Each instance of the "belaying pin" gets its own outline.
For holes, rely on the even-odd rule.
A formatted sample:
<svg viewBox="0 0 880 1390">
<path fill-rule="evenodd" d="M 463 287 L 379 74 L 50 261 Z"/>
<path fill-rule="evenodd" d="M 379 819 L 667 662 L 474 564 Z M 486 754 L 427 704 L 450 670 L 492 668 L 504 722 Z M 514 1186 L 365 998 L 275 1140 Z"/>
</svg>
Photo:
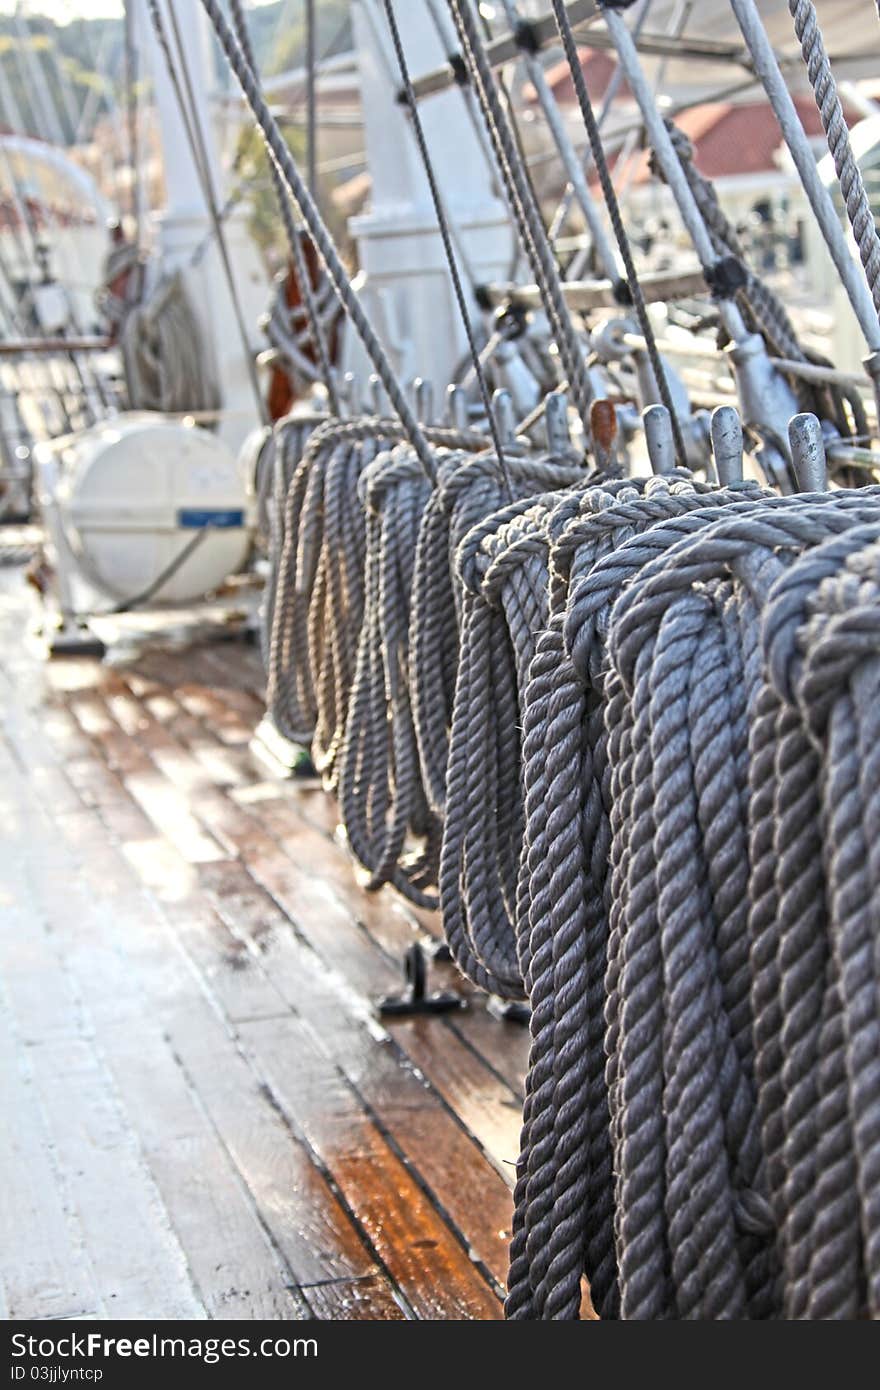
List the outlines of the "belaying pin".
<svg viewBox="0 0 880 1390">
<path fill-rule="evenodd" d="M 544 410 L 545 427 L 548 453 L 552 456 L 566 456 L 572 449 L 568 418 L 568 402 L 566 392 L 557 391 L 547 394 Z"/>
<path fill-rule="evenodd" d="M 420 377 L 416 377 L 414 383 L 414 393 L 416 414 L 419 422 L 425 425 L 432 425 L 434 418 L 434 411 L 433 388 L 430 381 Z"/>
<path fill-rule="evenodd" d="M 446 396 L 446 406 L 447 416 L 450 426 L 457 431 L 463 432 L 467 430 L 469 425 L 468 399 L 466 390 L 462 386 L 451 384 L 447 387 Z"/>
<path fill-rule="evenodd" d="M 663 404 L 653 404 L 641 412 L 649 458 L 652 470 L 655 475 L 668 475 L 676 472 L 677 460 L 675 442 L 670 414 Z"/>
<path fill-rule="evenodd" d="M 714 462 L 719 485 L 725 487 L 743 480 L 743 430 L 741 418 L 737 409 L 730 405 L 721 405 L 713 411 L 711 419 L 711 434 Z"/>
<path fill-rule="evenodd" d="M 495 391 L 492 398 L 492 410 L 495 424 L 502 446 L 509 446 L 514 443 L 516 422 L 511 393 L 507 390 L 502 388 Z"/>
<path fill-rule="evenodd" d="M 606 398 L 595 399 L 590 408 L 590 428 L 593 452 L 597 468 L 606 475 L 613 475 L 618 471 L 617 448 L 618 419 L 614 404 Z"/>
<path fill-rule="evenodd" d="M 807 493 L 828 491 L 825 443 L 821 424 L 813 413 L 805 412 L 796 415 L 790 420 L 788 430 L 790 447 L 799 491 Z"/>
</svg>

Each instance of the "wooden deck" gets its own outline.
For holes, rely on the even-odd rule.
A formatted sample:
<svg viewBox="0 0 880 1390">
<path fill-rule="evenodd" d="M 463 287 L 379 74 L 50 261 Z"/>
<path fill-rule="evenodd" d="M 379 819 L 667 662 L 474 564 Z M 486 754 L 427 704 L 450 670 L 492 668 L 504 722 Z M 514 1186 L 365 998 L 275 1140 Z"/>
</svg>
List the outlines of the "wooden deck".
<svg viewBox="0 0 880 1390">
<path fill-rule="evenodd" d="M 188 650 L 149 650 L 110 665 L 80 658 L 47 664 L 25 634 L 36 612 L 18 567 L 0 567 L 0 1031 L 3 1138 L 0 1160 L 1 1316 L 8 1318 L 496 1318 L 500 1317 L 528 1030 L 490 1018 L 479 998 L 461 1015 L 378 1024 L 371 1001 L 400 985 L 402 951 L 437 923 L 417 916 L 392 895 L 365 896 L 334 836 L 335 805 L 320 789 L 269 778 L 247 749 L 261 712 L 261 669 L 253 647 L 217 639 Z M 451 966 L 439 966 L 434 979 L 445 987 L 457 979 Z"/>
</svg>

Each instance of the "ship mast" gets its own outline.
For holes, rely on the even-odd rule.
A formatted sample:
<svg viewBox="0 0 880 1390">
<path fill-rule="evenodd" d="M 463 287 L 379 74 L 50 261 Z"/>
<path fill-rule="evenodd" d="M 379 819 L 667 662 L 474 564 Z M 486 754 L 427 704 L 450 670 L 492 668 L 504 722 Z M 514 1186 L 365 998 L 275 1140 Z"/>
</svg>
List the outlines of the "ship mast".
<svg viewBox="0 0 880 1390">
<path fill-rule="evenodd" d="M 158 271 L 184 270 L 193 305 L 200 318 L 206 348 L 211 354 L 222 397 L 221 435 L 233 447 L 239 446 L 257 417 L 251 372 L 233 297 L 218 245 L 205 187 L 222 214 L 226 195 L 210 101 L 215 82 L 207 21 L 200 5 L 190 3 L 169 5 L 167 0 L 156 0 L 177 68 L 177 84 L 173 81 L 150 20 L 148 0 L 138 0 L 134 25 L 149 49 L 162 147 L 167 202 L 155 219 L 158 233 Z M 267 290 L 266 274 L 247 227 L 247 212 L 240 206 L 222 217 L 222 231 L 233 272 L 242 318 L 247 327 L 251 359 L 259 349 L 257 322 L 266 305 Z M 186 121 L 181 111 L 181 90 L 188 109 Z M 198 152 L 193 150 L 192 131 L 196 133 Z"/>
<path fill-rule="evenodd" d="M 455 303 L 429 187 L 404 107 L 397 101 L 400 81 L 381 5 L 374 0 L 353 0 L 352 16 L 360 76 L 367 163 L 371 178 L 370 211 L 351 220 L 350 229 L 356 241 L 361 269 L 357 284 L 364 307 L 390 355 L 399 379 L 407 381 L 418 375 L 431 380 L 438 389 L 453 379 L 455 369 L 467 351 L 467 342 Z M 446 191 L 448 214 L 454 228 L 464 281 L 482 285 L 509 271 L 512 249 L 510 221 L 503 203 L 493 193 L 493 172 L 458 89 L 432 96 L 421 112 L 427 142 L 439 185 Z M 422 2 L 398 6 L 397 17 L 403 43 L 414 72 L 429 71 L 444 63 L 455 42 L 445 48 L 434 20 L 445 18 L 445 7 Z M 358 344 L 347 343 L 345 366 L 357 371 L 365 370 Z"/>
</svg>

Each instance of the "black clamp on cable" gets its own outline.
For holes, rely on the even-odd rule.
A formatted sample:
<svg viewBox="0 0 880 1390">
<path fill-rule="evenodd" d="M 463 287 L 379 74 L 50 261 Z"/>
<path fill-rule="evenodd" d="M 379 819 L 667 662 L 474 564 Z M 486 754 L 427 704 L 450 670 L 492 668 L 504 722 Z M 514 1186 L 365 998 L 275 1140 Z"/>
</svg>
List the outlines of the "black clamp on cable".
<svg viewBox="0 0 880 1390">
<path fill-rule="evenodd" d="M 606 9 L 609 10 L 623 11 L 631 7 L 635 2 L 635 0 L 598 0 L 598 5 L 600 10 Z"/>
<path fill-rule="evenodd" d="M 517 48 L 522 52 L 532 56 L 538 55 L 541 51 L 541 43 L 535 25 L 527 20 L 519 19 L 512 30 L 512 37 Z"/>
<path fill-rule="evenodd" d="M 704 268 L 704 276 L 713 298 L 730 300 L 748 284 L 748 273 L 742 261 L 737 256 L 729 255 L 719 259 L 714 265 Z"/>
<path fill-rule="evenodd" d="M 453 52 L 447 56 L 447 62 L 452 72 L 455 83 L 461 87 L 467 87 L 470 83 L 470 76 L 464 59 L 461 53 L 457 52 Z"/>
<path fill-rule="evenodd" d="M 473 290 L 474 298 L 479 308 L 485 312 L 491 312 L 495 306 L 488 285 L 474 285 Z"/>
<path fill-rule="evenodd" d="M 631 307 L 633 303 L 632 293 L 629 284 L 625 278 L 618 278 L 612 285 L 612 293 L 616 304 L 625 307 Z"/>
<path fill-rule="evenodd" d="M 496 314 L 494 324 L 495 330 L 501 334 L 505 341 L 514 341 L 524 335 L 527 327 L 528 315 L 526 308 L 522 305 L 516 304 L 509 304 L 500 308 Z"/>
</svg>

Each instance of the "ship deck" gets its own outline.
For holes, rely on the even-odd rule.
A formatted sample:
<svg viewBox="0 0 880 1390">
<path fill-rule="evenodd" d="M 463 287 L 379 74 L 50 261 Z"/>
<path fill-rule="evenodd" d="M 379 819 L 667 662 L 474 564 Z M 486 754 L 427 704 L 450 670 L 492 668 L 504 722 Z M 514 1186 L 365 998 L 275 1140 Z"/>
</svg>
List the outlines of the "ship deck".
<svg viewBox="0 0 880 1390">
<path fill-rule="evenodd" d="M 491 1319 L 500 1317 L 528 1030 L 492 1017 L 478 996 L 460 1014 L 377 1022 L 373 1001 L 400 986 L 403 951 L 438 925 L 390 894 L 365 895 L 337 839 L 335 804 L 318 786 L 270 775 L 248 748 L 263 709 L 258 651 L 215 630 L 187 648 L 153 640 L 99 661 L 78 657 L 47 662 L 28 634 L 37 605 L 17 564 L 0 567 L 0 1035 L 4 1141 L 0 1148 L 1 1315 L 6 1318 Z M 435 965 L 432 983 L 469 993 L 450 965 Z"/>
</svg>

